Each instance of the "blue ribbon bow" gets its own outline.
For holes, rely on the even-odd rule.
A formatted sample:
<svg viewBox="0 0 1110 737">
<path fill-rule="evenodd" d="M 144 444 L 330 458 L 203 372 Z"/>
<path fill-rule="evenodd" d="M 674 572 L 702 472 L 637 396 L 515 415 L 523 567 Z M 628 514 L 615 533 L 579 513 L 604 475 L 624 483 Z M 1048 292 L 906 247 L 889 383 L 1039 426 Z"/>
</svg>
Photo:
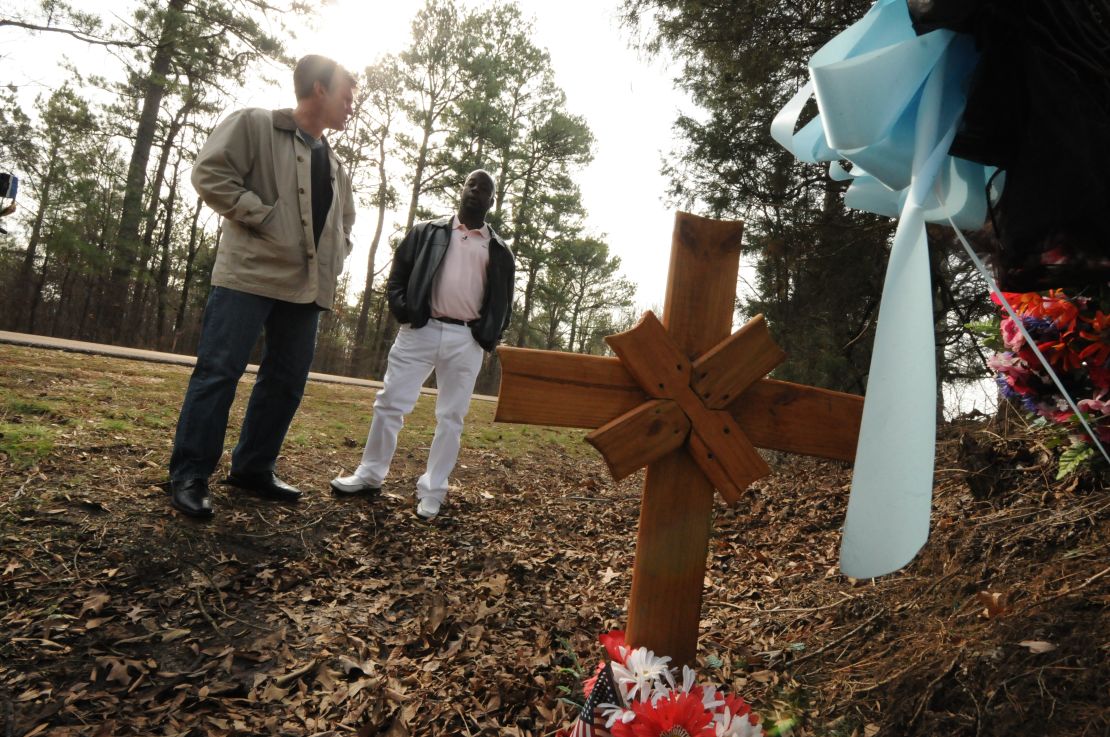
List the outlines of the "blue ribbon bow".
<svg viewBox="0 0 1110 737">
<path fill-rule="evenodd" d="M 967 82 L 978 58 L 971 38 L 942 29 L 918 36 L 913 28 L 905 0 L 878 0 L 863 18 L 821 48 L 810 60 L 811 79 L 772 121 L 771 136 L 803 162 L 830 162 L 830 176 L 852 180 L 844 198 L 847 206 L 899 219 L 885 278 L 840 558 L 841 571 L 852 577 L 867 579 L 900 569 L 914 557 L 927 540 L 932 495 L 936 424 L 933 311 L 925 223 L 950 222 L 963 228 L 980 228 L 986 216 L 986 186 L 993 169 L 948 155 L 966 100 Z M 815 94 L 820 114 L 795 133 L 796 124 L 810 96 Z M 843 159 L 853 164 L 850 173 L 839 164 Z"/>
</svg>

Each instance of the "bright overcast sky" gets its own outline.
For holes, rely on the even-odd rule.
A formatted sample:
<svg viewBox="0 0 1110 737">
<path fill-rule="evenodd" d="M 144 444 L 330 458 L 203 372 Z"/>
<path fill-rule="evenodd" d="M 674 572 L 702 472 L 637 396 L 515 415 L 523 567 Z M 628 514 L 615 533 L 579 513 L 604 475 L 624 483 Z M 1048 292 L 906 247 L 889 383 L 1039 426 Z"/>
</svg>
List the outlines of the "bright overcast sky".
<svg viewBox="0 0 1110 737">
<path fill-rule="evenodd" d="M 690 110 L 689 100 L 672 86 L 673 71 L 657 60 L 650 61 L 628 46 L 628 32 L 619 27 L 616 18 L 620 0 L 517 0 L 524 14 L 535 18 L 535 42 L 549 50 L 558 83 L 566 92 L 569 112 L 584 116 L 596 139 L 593 162 L 577 177 L 588 213 L 587 225 L 591 235 L 603 236 L 614 254 L 621 258 L 623 275 L 637 285 L 637 308 L 662 307 L 674 212 L 662 203 L 667 183 L 660 173 L 661 154 L 672 149 L 672 123 L 679 109 Z M 401 51 L 409 41 L 410 23 L 423 0 L 333 0 L 323 5 L 317 27 L 301 31 L 289 44 L 290 54 L 319 53 L 329 55 L 352 69 L 360 69 L 387 53 Z M 111 75 L 120 65 L 103 50 L 66 37 L 43 34 L 33 37 L 20 29 L 0 29 L 0 84 L 18 84 L 28 105 L 34 94 L 57 86 L 66 76 L 55 67 L 65 55 L 82 67 Z M 287 107 L 295 103 L 289 88 L 254 86 L 228 106 Z M 369 210 L 356 223 L 355 237 L 361 248 L 353 254 L 350 265 L 353 287 L 358 289 L 364 280 L 366 255 L 373 225 Z M 132 4 L 115 0 L 95 0 L 81 4 L 82 10 L 98 10 L 107 17 L 126 17 Z M 32 6 L 31 0 L 15 0 L 16 10 Z M 387 256 L 380 256 L 377 268 L 381 269 Z"/>
<path fill-rule="evenodd" d="M 517 0 L 525 16 L 535 17 L 534 41 L 549 51 L 558 84 L 566 91 L 568 111 L 585 117 L 596 139 L 593 162 L 577 177 L 588 213 L 587 225 L 594 235 L 603 235 L 613 253 L 621 258 L 622 273 L 637 285 L 638 308 L 662 307 L 674 214 L 662 202 L 667 183 L 660 173 L 661 154 L 671 149 L 672 124 L 678 110 L 691 108 L 685 97 L 674 89 L 671 71 L 658 61 L 649 61 L 628 45 L 629 32 L 620 28 L 616 18 L 620 0 Z M 383 53 L 401 51 L 408 42 L 411 18 L 424 3 L 414 0 L 386 3 L 361 0 L 337 0 L 322 10 L 320 27 L 293 42 L 297 52 L 325 51 L 352 68 L 360 69 Z M 352 270 L 361 270 L 358 263 L 351 263 Z"/>
</svg>

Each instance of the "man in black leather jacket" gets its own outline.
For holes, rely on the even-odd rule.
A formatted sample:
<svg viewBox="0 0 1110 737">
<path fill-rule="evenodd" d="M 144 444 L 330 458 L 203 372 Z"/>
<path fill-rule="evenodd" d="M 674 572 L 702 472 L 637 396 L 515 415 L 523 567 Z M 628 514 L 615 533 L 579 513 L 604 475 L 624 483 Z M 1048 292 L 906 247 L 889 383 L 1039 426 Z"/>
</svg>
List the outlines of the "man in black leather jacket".
<svg viewBox="0 0 1110 737">
<path fill-rule="evenodd" d="M 437 380 L 436 429 L 429 453 L 427 469 L 417 482 L 418 515 L 428 520 L 436 516 L 447 493 L 448 477 L 458 457 L 463 423 L 485 351 L 493 351 L 510 321 L 516 268 L 511 250 L 484 220 L 494 201 L 495 183 L 491 173 L 477 169 L 465 179 L 457 215 L 418 223 L 409 231 L 395 253 L 387 288 L 390 309 L 402 326 L 390 352 L 383 387 L 375 399 L 373 419 L 361 461 L 353 475 L 334 478 L 330 484 L 337 496 L 378 492 L 389 469 L 404 417 L 412 411 L 422 386 L 434 370 Z"/>
</svg>

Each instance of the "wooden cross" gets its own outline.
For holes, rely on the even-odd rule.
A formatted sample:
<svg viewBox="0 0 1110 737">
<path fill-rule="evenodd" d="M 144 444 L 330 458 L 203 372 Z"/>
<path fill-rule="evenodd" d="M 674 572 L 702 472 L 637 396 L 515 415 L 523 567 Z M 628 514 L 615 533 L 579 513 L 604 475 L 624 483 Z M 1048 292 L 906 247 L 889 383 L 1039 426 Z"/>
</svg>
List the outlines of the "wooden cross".
<svg viewBox="0 0 1110 737">
<path fill-rule="evenodd" d="M 754 447 L 850 461 L 854 458 L 863 397 L 762 378 L 786 357 L 770 337 L 760 315 L 730 337 L 743 223 L 715 221 L 677 213 L 662 323 L 650 311 L 631 331 L 607 337 L 616 358 L 505 347 L 499 349 L 503 374 L 495 421 L 591 428 L 587 440 L 601 451 L 617 480 L 646 465 L 626 635 L 629 643 L 671 656 L 675 663 L 691 663 L 696 653 L 714 488 L 730 503 L 737 503 L 747 485 L 771 471 Z"/>
</svg>

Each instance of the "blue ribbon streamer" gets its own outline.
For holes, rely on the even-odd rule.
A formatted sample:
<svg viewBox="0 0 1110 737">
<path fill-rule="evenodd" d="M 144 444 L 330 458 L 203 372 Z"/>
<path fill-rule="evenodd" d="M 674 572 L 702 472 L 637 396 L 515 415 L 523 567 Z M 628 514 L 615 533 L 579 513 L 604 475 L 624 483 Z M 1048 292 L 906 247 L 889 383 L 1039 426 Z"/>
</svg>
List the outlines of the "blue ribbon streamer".
<svg viewBox="0 0 1110 737">
<path fill-rule="evenodd" d="M 935 448 L 936 408 L 935 347 L 926 222 L 951 222 L 963 228 L 979 228 L 987 215 L 985 187 L 993 169 L 947 155 L 966 101 L 966 82 L 978 59 L 971 38 L 942 29 L 918 37 L 913 28 L 905 0 L 878 0 L 863 18 L 821 48 L 809 62 L 811 79 L 772 121 L 771 136 L 803 162 L 830 162 L 830 177 L 852 180 L 844 198 L 848 207 L 899 218 L 884 284 L 840 559 L 841 571 L 855 578 L 869 578 L 896 571 L 912 560 L 928 538 Z M 794 132 L 809 96 L 816 95 L 819 115 Z M 853 164 L 849 173 L 839 164 L 843 159 Z"/>
</svg>

